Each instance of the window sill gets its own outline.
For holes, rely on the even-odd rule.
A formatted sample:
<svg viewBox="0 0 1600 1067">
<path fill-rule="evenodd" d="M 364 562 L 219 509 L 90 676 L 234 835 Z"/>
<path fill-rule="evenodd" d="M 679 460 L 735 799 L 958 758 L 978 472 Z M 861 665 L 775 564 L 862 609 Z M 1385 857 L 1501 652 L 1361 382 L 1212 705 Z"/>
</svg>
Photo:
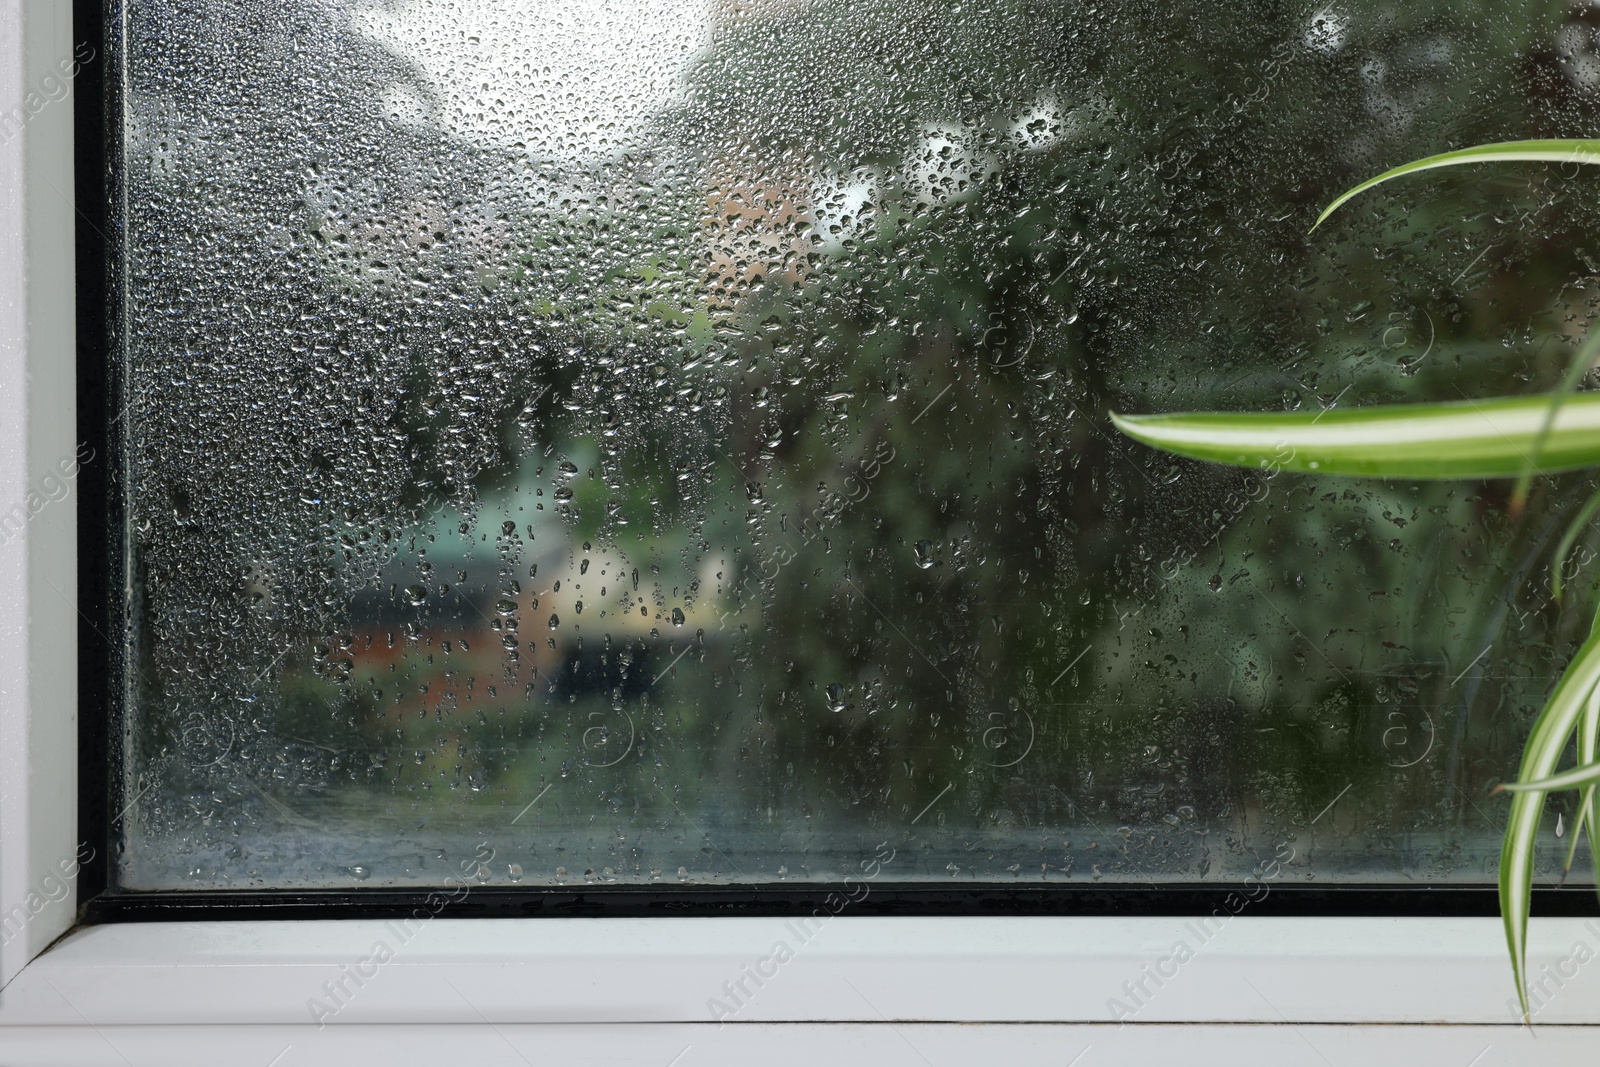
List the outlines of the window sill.
<svg viewBox="0 0 1600 1067">
<path fill-rule="evenodd" d="M 1198 920 L 1171 918 L 887 918 L 843 916 L 814 925 L 807 940 L 795 920 L 742 918 L 493 920 L 216 922 L 119 924 L 78 929 L 31 963 L 4 990 L 0 1026 L 238 1025 L 466 1024 L 808 1022 L 1162 1023 L 1515 1025 L 1511 981 L 1498 920 L 1489 919 L 1236 917 L 1202 940 Z M 1600 922 L 1552 918 L 1533 921 L 1529 970 L 1540 1024 L 1600 1023 L 1600 968 L 1585 965 L 1600 952 Z"/>
</svg>

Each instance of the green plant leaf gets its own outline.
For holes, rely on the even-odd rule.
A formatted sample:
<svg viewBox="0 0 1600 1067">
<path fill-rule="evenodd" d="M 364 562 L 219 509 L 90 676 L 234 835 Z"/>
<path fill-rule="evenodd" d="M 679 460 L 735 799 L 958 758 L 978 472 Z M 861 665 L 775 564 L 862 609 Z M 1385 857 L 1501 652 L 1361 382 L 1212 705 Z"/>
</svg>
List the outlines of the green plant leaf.
<svg viewBox="0 0 1600 1067">
<path fill-rule="evenodd" d="M 1111 416 L 1120 431 L 1151 446 L 1181 455 L 1239 466 L 1345 475 L 1429 479 L 1516 477 L 1511 508 L 1520 510 L 1534 475 L 1600 464 L 1600 395 L 1569 396 L 1600 350 L 1600 332 L 1588 340 L 1559 387 L 1547 396 L 1444 404 L 1404 405 L 1340 412 L 1269 414 L 1196 413 L 1161 416 Z M 1525 1022 L 1529 1015 L 1526 988 L 1526 931 L 1531 900 L 1534 848 L 1546 793 L 1555 788 L 1584 788 L 1565 867 L 1570 870 L 1579 834 L 1586 829 L 1593 844 L 1600 831 L 1600 617 L 1533 724 L 1519 767 L 1519 781 L 1501 787 L 1514 794 L 1501 852 L 1499 895 L 1514 979 Z M 1431 169 L 1497 161 L 1600 164 L 1600 139 L 1505 141 L 1429 156 L 1386 171 L 1340 194 L 1316 219 L 1312 232 L 1348 200 L 1388 180 Z M 1559 568 L 1576 538 L 1600 506 L 1600 493 L 1580 511 L 1562 540 L 1552 579 L 1552 591 L 1560 598 Z M 1559 775 L 1551 774 L 1573 730 L 1577 730 L 1580 767 Z"/>
<path fill-rule="evenodd" d="M 1524 161 L 1591 164 L 1600 162 L 1600 139 L 1547 139 L 1491 143 L 1425 157 L 1388 170 L 1353 187 L 1336 198 L 1319 216 L 1311 229 L 1312 233 L 1335 211 L 1346 202 L 1370 188 L 1399 177 L 1431 169 L 1487 162 Z"/>
<path fill-rule="evenodd" d="M 1580 765 L 1600 763 L 1600 687 L 1588 699 L 1577 733 L 1577 760 Z M 1573 864 L 1582 831 L 1587 830 L 1591 846 L 1591 855 L 1595 855 L 1596 827 L 1595 815 L 1600 812 L 1596 800 L 1596 786 L 1592 783 L 1584 788 L 1579 803 L 1566 858 L 1563 865 L 1563 879 L 1569 874 Z M 1600 894 L 1600 884 L 1596 884 L 1597 894 Z"/>
<path fill-rule="evenodd" d="M 1502 783 L 1496 786 L 1494 792 L 1524 793 L 1533 792 L 1556 792 L 1582 788 L 1593 783 L 1600 782 L 1600 762 L 1581 763 L 1569 770 L 1552 775 L 1543 779 Z"/>
<path fill-rule="evenodd" d="M 1596 782 L 1600 782 L 1600 686 L 1588 696 L 1576 731 L 1577 749 L 1577 767 L 1538 781 L 1502 783 L 1493 792 L 1551 792 L 1579 788 L 1583 790 L 1572 829 L 1568 850 L 1563 866 L 1563 877 L 1570 871 L 1573 864 L 1581 832 L 1587 827 L 1592 849 L 1600 826 L 1600 806 L 1597 802 Z M 1593 634 L 1600 634 L 1600 615 L 1597 615 Z"/>
<path fill-rule="evenodd" d="M 1537 396 L 1429 404 L 1394 405 L 1320 412 L 1260 413 L 1193 413 L 1145 416 L 1111 415 L 1119 430 L 1138 441 L 1175 454 L 1237 466 L 1341 475 L 1417 479 L 1459 479 L 1516 477 L 1530 457 L 1550 407 L 1548 396 Z M 1543 475 L 1600 464 L 1600 393 L 1578 394 L 1560 408 L 1542 446 L 1536 469 Z"/>
<path fill-rule="evenodd" d="M 1579 841 L 1586 824 L 1589 810 L 1594 798 L 1594 785 L 1585 788 L 1579 803 L 1571 832 L 1568 850 L 1563 865 L 1563 879 L 1569 874 L 1574 862 Z"/>
<path fill-rule="evenodd" d="M 1580 763 L 1600 762 L 1600 687 L 1596 688 L 1589 700 L 1584 718 L 1579 728 L 1578 743 L 1578 759 Z M 1600 854 L 1596 846 L 1600 838 L 1600 794 L 1595 785 L 1589 785 L 1580 797 L 1580 811 L 1587 814 L 1586 829 L 1591 848 L 1591 866 Z M 1562 877 L 1570 870 L 1578 839 L 1575 833 Z M 1590 632 L 1600 634 L 1600 613 L 1598 611 Z M 1596 895 L 1600 899 L 1600 880 L 1596 880 Z"/>
<path fill-rule="evenodd" d="M 1561 407 L 1574 392 L 1581 379 L 1593 366 L 1600 349 L 1600 329 L 1591 332 L 1570 364 L 1561 382 L 1549 396 L 1549 404 L 1538 435 L 1520 473 L 1512 495 L 1511 508 L 1514 513 L 1519 512 L 1526 500 L 1533 476 L 1538 470 L 1537 463 Z"/>
<path fill-rule="evenodd" d="M 1499 898 L 1518 996 L 1525 1018 L 1528 1014 L 1525 971 L 1526 935 L 1533 878 L 1534 849 L 1546 792 L 1556 787 L 1545 783 L 1571 777 L 1552 773 L 1590 698 L 1600 684 L 1600 634 L 1592 632 L 1567 668 L 1534 723 L 1523 751 L 1517 782 L 1500 787 L 1514 793 L 1502 848 L 1499 875 Z"/>
</svg>

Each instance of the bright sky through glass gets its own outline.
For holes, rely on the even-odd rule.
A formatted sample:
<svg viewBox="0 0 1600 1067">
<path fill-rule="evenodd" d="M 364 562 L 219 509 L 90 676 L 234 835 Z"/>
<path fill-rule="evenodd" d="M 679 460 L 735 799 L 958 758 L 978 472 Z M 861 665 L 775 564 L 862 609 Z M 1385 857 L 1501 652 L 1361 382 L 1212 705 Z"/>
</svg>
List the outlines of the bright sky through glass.
<svg viewBox="0 0 1600 1067">
<path fill-rule="evenodd" d="M 416 64 L 427 84 L 429 100 L 408 87 L 396 86 L 384 103 L 397 118 L 435 126 L 478 143 L 522 144 L 536 156 L 577 160 L 626 151 L 648 122 L 681 91 L 684 65 L 708 40 L 710 21 L 706 0 L 670 0 L 641 4 L 626 0 L 533 0 L 505 5 L 495 0 L 413 0 L 396 6 L 367 6 L 355 22 L 360 32 Z"/>
</svg>

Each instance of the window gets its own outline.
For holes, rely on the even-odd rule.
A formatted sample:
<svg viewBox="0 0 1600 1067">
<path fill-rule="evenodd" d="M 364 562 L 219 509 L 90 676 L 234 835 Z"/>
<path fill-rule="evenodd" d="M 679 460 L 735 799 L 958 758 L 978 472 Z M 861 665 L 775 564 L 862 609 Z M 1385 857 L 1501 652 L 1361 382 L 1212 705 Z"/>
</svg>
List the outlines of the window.
<svg viewBox="0 0 1600 1067">
<path fill-rule="evenodd" d="M 1580 478 L 1558 482 L 1513 522 L 1497 486 L 1355 485 L 1286 474 L 1249 477 L 1158 456 L 1114 436 L 1106 412 L 1202 406 L 1327 407 L 1543 382 L 1587 317 L 1584 175 L 1495 177 L 1491 209 L 1461 178 L 1421 179 L 1308 240 L 1303 230 L 1329 195 L 1412 149 L 1583 124 L 1587 15 L 1511 22 L 1496 5 L 1240 11 L 749 3 L 704 6 L 136 3 L 82 7 L 77 34 L 34 13 L 30 73 L 90 40 L 99 64 L 78 82 L 80 439 L 50 425 L 48 374 L 29 396 L 29 477 L 61 455 L 77 490 L 79 591 L 44 610 L 58 629 L 81 611 L 83 929 L 30 964 L 7 992 L 0 1022 L 137 1030 L 155 1024 L 659 1022 L 692 1045 L 707 1022 L 1016 1022 L 1085 1026 L 1076 1050 L 1121 1022 L 1266 1023 L 1272 1041 L 1300 1022 L 1508 1022 L 1490 884 L 1501 815 L 1483 792 L 1509 764 L 1579 616 L 1544 601 L 1534 553 L 1586 494 Z M 30 323 L 50 321 L 47 183 L 49 113 L 27 123 Z M 44 628 L 29 638 L 21 766 L 61 767 Z M 38 603 L 62 573 L 64 505 L 21 526 L 19 567 Z M 30 791 L 27 868 L 6 867 L 7 901 L 23 899 L 71 834 Z M 1559 979 L 1583 928 L 1575 921 L 1536 928 Z M 944 1040 L 926 1026 L 897 1037 L 880 1026 L 850 1038 L 919 1052 Z M 1543 912 L 1582 912 L 1589 890 L 1548 886 Z M 1016 1031 L 1011 1047 L 1058 1048 L 1063 1030 Z M 1550 1019 L 1583 1019 L 1580 997 L 1550 997 Z M 1300 930 L 1308 975 L 1273 946 Z M 390 961 L 416 984 L 355 981 Z M 279 917 L 340 918 L 314 934 Z M 1552 808 L 1551 882 L 1565 844 Z M 527 961 L 583 977 L 551 985 Z M 52 939 L 27 926 L 25 963 Z"/>
<path fill-rule="evenodd" d="M 116 712 L 113 810 L 127 807 L 109 880 L 113 893 L 426 888 L 460 880 L 480 889 L 836 885 L 861 874 L 945 890 L 1238 883 L 1484 885 L 1492 880 L 1499 817 L 1483 793 L 1507 765 L 1580 613 L 1552 609 L 1533 554 L 1585 490 L 1564 482 L 1512 522 L 1492 485 L 1367 485 L 1269 472 L 1254 477 L 1172 460 L 1117 438 L 1106 411 L 1200 406 L 1329 407 L 1450 391 L 1499 394 L 1555 365 L 1589 310 L 1567 283 L 1587 268 L 1548 243 L 1581 227 L 1582 175 L 1501 176 L 1488 218 L 1443 180 L 1409 187 L 1309 240 L 1306 223 L 1335 190 L 1417 146 L 1559 122 L 1585 91 L 1560 72 L 1540 96 L 1512 77 L 1537 59 L 1492 10 L 1194 11 L 1179 28 L 1172 16 L 1009 5 L 978 11 L 767 3 L 718 6 L 327 4 L 319 0 L 239 13 L 233 5 L 129 3 L 122 14 L 115 260 L 121 383 L 113 440 L 128 599 Z"/>
</svg>

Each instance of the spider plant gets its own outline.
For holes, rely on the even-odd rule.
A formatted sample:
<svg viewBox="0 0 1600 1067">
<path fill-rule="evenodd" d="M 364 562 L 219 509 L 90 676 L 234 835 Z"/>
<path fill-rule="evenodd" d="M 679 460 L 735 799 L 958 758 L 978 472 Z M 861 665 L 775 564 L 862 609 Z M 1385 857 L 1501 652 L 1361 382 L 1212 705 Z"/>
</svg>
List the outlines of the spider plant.
<svg viewBox="0 0 1600 1067">
<path fill-rule="evenodd" d="M 1215 412 L 1145 416 L 1111 415 L 1125 435 L 1170 453 L 1237 466 L 1264 467 L 1323 475 L 1416 479 L 1517 478 L 1510 508 L 1520 510 L 1533 476 L 1600 465 L 1600 393 L 1575 393 L 1576 384 L 1600 354 L 1600 331 L 1592 331 L 1559 387 L 1547 394 L 1430 404 L 1404 404 L 1343 411 L 1238 414 Z M 1525 1021 L 1529 1015 L 1525 973 L 1526 933 L 1534 872 L 1534 846 L 1546 795 L 1557 790 L 1583 789 L 1566 864 L 1570 868 L 1580 832 L 1587 832 L 1594 853 L 1600 831 L 1600 619 L 1564 671 L 1534 723 L 1522 753 L 1517 781 L 1497 788 L 1511 794 L 1511 809 L 1502 847 L 1498 878 L 1499 900 L 1516 987 Z M 1341 194 L 1317 218 L 1313 231 L 1348 200 L 1381 183 L 1425 170 L 1486 162 L 1527 161 L 1600 164 L 1600 139 L 1518 141 L 1482 145 L 1423 158 L 1383 172 Z M 1560 566 L 1579 533 L 1600 509 L 1600 493 L 1582 508 L 1559 545 L 1552 578 L 1553 594 L 1560 598 Z M 1560 756 L 1575 737 L 1578 767 L 1557 773 Z"/>
</svg>

